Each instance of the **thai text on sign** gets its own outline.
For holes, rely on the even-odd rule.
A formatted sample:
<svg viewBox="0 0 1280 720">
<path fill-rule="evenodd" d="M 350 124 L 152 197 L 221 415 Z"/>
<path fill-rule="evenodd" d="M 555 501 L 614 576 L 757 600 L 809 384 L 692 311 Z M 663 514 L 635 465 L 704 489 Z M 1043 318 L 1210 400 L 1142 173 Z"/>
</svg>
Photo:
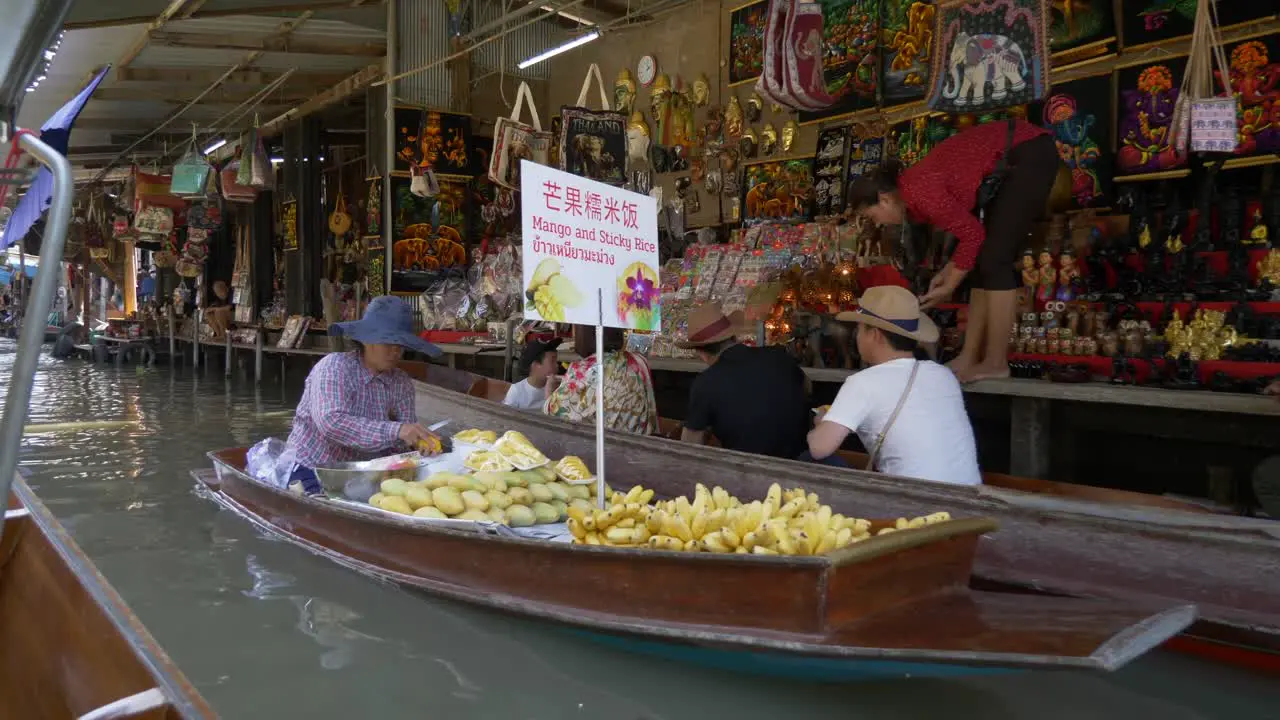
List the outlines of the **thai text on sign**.
<svg viewBox="0 0 1280 720">
<path fill-rule="evenodd" d="M 642 330 L 660 330 L 660 297 L 657 216 L 655 199 L 530 162 L 521 162 L 524 297 L 526 318 L 594 326 L 598 320 L 596 290 L 604 291 L 603 325 Z"/>
</svg>

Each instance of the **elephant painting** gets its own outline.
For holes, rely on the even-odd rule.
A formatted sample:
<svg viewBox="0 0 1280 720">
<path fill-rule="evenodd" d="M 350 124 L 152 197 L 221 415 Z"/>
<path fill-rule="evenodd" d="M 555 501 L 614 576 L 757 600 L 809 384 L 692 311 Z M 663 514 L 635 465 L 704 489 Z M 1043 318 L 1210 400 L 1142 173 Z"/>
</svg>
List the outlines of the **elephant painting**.
<svg viewBox="0 0 1280 720">
<path fill-rule="evenodd" d="M 992 85 L 991 100 L 999 102 L 1005 99 L 1009 93 L 1022 91 L 1027 85 L 1028 64 L 1021 46 L 1007 36 L 995 34 L 971 34 L 959 32 L 952 43 L 948 65 L 949 74 L 942 88 L 941 96 L 957 106 L 980 106 L 984 103 L 987 83 Z"/>
</svg>

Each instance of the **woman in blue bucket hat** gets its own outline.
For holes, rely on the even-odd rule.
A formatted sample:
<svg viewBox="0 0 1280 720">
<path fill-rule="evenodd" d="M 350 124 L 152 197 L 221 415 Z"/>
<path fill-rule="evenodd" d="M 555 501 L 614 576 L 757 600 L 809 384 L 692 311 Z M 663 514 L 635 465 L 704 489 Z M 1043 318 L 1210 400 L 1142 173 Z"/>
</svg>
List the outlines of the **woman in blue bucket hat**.
<svg viewBox="0 0 1280 720">
<path fill-rule="evenodd" d="M 412 309 L 396 296 L 380 296 L 370 302 L 361 320 L 332 324 L 330 334 L 349 337 L 356 345 L 355 351 L 329 354 L 319 361 L 307 377 L 304 393 L 298 405 L 286 452 L 292 452 L 295 464 L 289 484 L 312 496 L 324 492 L 313 469 L 339 463 L 366 460 L 394 453 L 398 449 L 413 449 L 425 443 L 439 449 L 438 438 L 417 421 L 413 381 L 398 365 L 405 347 L 436 358 L 442 350 L 413 333 Z"/>
</svg>

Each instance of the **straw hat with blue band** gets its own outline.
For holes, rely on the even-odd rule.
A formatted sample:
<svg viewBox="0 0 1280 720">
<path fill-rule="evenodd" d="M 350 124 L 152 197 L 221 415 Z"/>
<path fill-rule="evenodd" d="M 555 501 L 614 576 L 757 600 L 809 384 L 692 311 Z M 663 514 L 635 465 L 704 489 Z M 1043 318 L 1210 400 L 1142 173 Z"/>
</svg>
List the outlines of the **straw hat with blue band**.
<svg viewBox="0 0 1280 720">
<path fill-rule="evenodd" d="M 371 300 L 361 320 L 335 323 L 330 326 L 330 333 L 335 336 L 346 336 L 366 345 L 377 344 L 398 345 L 436 358 L 444 353 L 440 348 L 415 334 L 413 327 L 413 310 L 399 298 L 394 296 L 380 296 Z"/>
<path fill-rule="evenodd" d="M 867 290 L 858 301 L 858 308 L 853 311 L 840 312 L 836 317 L 837 321 L 862 323 L 875 328 L 924 343 L 936 342 L 940 334 L 936 325 L 920 308 L 918 298 L 907 289 L 897 286 L 877 286 Z"/>
</svg>

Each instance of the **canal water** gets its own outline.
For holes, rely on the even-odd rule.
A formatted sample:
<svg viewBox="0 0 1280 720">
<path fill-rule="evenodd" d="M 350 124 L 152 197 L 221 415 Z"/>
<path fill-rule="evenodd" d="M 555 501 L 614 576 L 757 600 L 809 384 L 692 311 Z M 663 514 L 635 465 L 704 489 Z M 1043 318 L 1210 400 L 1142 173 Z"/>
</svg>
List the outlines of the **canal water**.
<svg viewBox="0 0 1280 720">
<path fill-rule="evenodd" d="M 301 388 L 273 382 L 259 388 L 243 378 L 227 381 L 220 372 L 120 369 L 56 360 L 42 356 L 29 422 L 129 421 L 117 427 L 27 436 L 21 462 L 29 482 L 207 700 L 224 718 L 403 718 L 523 720 L 810 719 L 976 718 L 1109 719 L 1274 718 L 1280 716 L 1275 686 L 1262 676 L 1217 667 L 1180 655 L 1159 651 L 1114 674 L 1034 673 L 948 681 L 895 680 L 853 685 L 827 685 L 740 676 L 627 654 L 538 623 L 484 611 L 384 585 L 264 535 L 195 494 L 188 470 L 206 466 L 205 451 L 288 434 L 290 409 Z M 0 397 L 6 392 L 13 361 L 14 342 L 0 339 Z"/>
</svg>

